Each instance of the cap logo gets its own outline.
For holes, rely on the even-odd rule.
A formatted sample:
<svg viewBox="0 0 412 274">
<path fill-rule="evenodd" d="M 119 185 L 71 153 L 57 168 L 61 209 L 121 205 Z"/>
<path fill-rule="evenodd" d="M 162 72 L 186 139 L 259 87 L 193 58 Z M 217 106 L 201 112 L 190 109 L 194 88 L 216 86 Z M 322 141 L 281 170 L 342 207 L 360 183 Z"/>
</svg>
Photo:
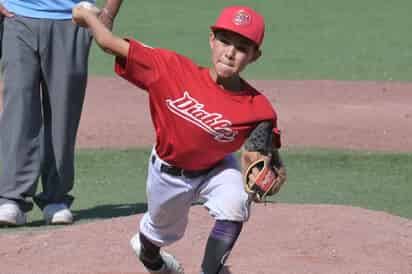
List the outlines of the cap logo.
<svg viewBox="0 0 412 274">
<path fill-rule="evenodd" d="M 234 24 L 240 26 L 245 26 L 250 24 L 251 22 L 251 17 L 247 12 L 243 10 L 239 10 L 234 16 L 232 21 L 233 21 Z"/>
</svg>

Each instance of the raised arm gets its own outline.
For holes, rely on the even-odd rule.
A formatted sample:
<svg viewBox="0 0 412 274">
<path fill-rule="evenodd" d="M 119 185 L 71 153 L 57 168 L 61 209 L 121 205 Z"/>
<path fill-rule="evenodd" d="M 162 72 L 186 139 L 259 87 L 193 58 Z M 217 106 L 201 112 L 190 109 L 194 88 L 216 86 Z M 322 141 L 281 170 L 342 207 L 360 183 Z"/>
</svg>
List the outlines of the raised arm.
<svg viewBox="0 0 412 274">
<path fill-rule="evenodd" d="M 100 21 L 109 29 L 112 30 L 114 20 L 117 15 L 119 10 L 122 3 L 122 0 L 106 0 L 104 5 L 99 16 Z"/>
<path fill-rule="evenodd" d="M 82 6 L 77 5 L 73 8 L 72 15 L 72 19 L 74 23 L 78 25 L 89 29 L 94 37 L 95 40 L 101 49 L 110 54 L 117 56 L 123 57 L 127 57 L 129 49 L 129 43 L 123 39 L 115 35 L 100 21 L 98 17 L 99 15 L 93 12 L 93 11 Z"/>
</svg>

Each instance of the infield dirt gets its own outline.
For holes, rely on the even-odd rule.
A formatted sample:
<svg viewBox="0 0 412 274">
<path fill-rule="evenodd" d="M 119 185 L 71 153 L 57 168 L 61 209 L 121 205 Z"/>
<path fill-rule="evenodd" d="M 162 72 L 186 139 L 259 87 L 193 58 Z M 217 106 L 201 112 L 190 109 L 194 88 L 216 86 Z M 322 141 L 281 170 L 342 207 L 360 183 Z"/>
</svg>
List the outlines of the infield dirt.
<svg viewBox="0 0 412 274">
<path fill-rule="evenodd" d="M 278 204 L 254 205 L 251 221 L 247 224 L 222 273 L 245 274 L 269 274 L 273 273 L 296 274 L 306 273 L 321 274 L 412 274 L 412 221 L 385 213 L 347 206 Z M 288 147 L 316 147 L 408 152 L 412 151 L 412 83 L 386 82 L 285 81 L 257 81 L 253 83 L 270 98 L 279 114 L 279 125 L 283 133 L 283 146 Z M 0 234 L 0 274 L 36 273 L 80 273 L 84 274 L 101 273 L 145 273 L 129 247 L 128 240 L 136 230 L 141 214 L 84 224 L 77 224 L 52 230 Z M 94 77 L 90 79 L 78 140 L 78 147 L 135 147 L 152 145 L 154 138 L 148 107 L 148 99 L 145 92 L 134 89 L 130 84 L 116 78 Z M 212 223 L 205 210 L 195 206 L 191 211 L 188 229 L 183 240 L 168 248 L 184 265 L 187 273 L 197 273 L 208 233 Z"/>
</svg>

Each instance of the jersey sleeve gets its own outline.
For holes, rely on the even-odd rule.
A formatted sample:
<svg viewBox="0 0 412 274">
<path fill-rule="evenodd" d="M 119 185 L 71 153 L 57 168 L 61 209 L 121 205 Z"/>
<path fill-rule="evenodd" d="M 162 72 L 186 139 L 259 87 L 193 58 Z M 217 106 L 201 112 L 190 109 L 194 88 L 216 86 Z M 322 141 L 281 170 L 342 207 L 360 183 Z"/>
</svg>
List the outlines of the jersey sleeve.
<svg viewBox="0 0 412 274">
<path fill-rule="evenodd" d="M 281 140 L 281 134 L 280 129 L 276 126 L 274 126 L 272 130 L 272 135 L 273 133 L 272 140 L 272 146 L 279 149 L 281 146 L 282 145 Z"/>
<path fill-rule="evenodd" d="M 146 45 L 138 41 L 131 39 L 130 40 L 126 39 L 130 45 L 128 55 L 126 58 L 116 57 L 115 61 L 115 65 L 114 69 L 116 74 L 139 87 L 143 89 L 147 90 L 151 83 L 155 82 L 159 77 L 162 60 L 160 52 L 156 49 Z"/>
<path fill-rule="evenodd" d="M 272 119 L 272 147 L 275 148 L 279 149 L 280 148 L 282 144 L 281 139 L 281 132 L 279 128 L 278 127 L 278 118 L 277 113 L 273 107 L 272 110 L 273 114 Z"/>
<path fill-rule="evenodd" d="M 281 132 L 278 126 L 278 117 L 277 113 L 275 109 L 272 105 L 269 99 L 260 91 L 258 91 L 254 88 L 249 83 L 245 82 L 248 92 L 252 95 L 254 106 L 254 111 L 257 115 L 256 122 L 259 123 L 263 121 L 271 121 L 271 131 L 272 137 L 271 135 L 272 148 L 278 149 L 282 146 L 281 137 Z"/>
<path fill-rule="evenodd" d="M 281 148 L 282 144 L 281 139 L 281 132 L 278 126 L 278 116 L 277 112 L 273 106 L 272 105 L 268 98 L 261 93 L 259 93 L 259 98 L 261 99 L 259 107 L 265 114 L 263 115 L 267 115 L 265 120 L 271 120 L 272 124 L 272 147 L 276 149 L 277 149 Z"/>
</svg>

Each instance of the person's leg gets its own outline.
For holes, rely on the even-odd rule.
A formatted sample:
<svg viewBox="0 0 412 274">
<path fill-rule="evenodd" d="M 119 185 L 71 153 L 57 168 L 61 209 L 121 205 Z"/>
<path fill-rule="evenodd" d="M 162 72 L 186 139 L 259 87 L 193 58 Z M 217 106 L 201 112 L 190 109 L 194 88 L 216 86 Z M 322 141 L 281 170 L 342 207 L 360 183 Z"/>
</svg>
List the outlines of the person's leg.
<svg viewBox="0 0 412 274">
<path fill-rule="evenodd" d="M 164 268 L 173 269 L 174 273 L 180 273 L 183 271 L 178 261 L 169 254 L 161 250 L 161 247 L 172 244 L 180 239 L 183 235 L 188 223 L 188 213 L 194 197 L 196 187 L 200 182 L 200 180 L 191 180 L 181 177 L 176 177 L 160 172 L 160 166 L 163 162 L 152 155 L 148 166 L 147 189 L 147 198 L 148 210 L 141 219 L 139 233 L 132 238 L 131 245 L 142 262 L 150 273 L 156 273 Z"/>
<path fill-rule="evenodd" d="M 240 233 L 242 228 L 243 222 L 227 221 L 221 220 L 217 220 L 209 236 L 206 246 L 203 260 L 202 265 L 202 270 L 201 274 L 218 274 L 222 268 L 232 249 Z"/>
<path fill-rule="evenodd" d="M 41 33 L 44 38 L 40 43 L 41 68 L 44 80 L 42 84 L 44 125 L 43 151 L 44 155 L 42 170 L 42 180 L 43 192 L 35 197 L 36 204 L 42 209 L 49 204 L 64 204 L 69 208 L 73 200 L 72 196 L 68 194 L 74 186 L 74 153 L 76 138 L 85 94 L 87 79 L 88 59 L 91 37 L 87 30 L 76 26 L 69 20 L 43 20 Z"/>
<path fill-rule="evenodd" d="M 36 186 L 40 171 L 40 164 L 41 160 L 40 145 L 41 128 L 42 122 L 40 93 L 39 89 L 40 83 L 40 67 L 37 49 L 37 22 L 31 19 L 15 16 L 4 20 L 2 72 L 4 78 L 3 109 L 0 122 L 0 138 L 1 144 L 0 149 L 2 165 L 2 171 L 0 177 L 0 205 L 12 202 L 16 202 L 21 210 L 28 211 L 32 209 L 32 203 L 24 199 L 35 194 Z"/>
<path fill-rule="evenodd" d="M 139 232 L 139 237 L 141 245 L 141 251 L 139 255 L 139 258 L 145 267 L 149 269 L 155 270 L 159 270 L 163 266 L 164 262 L 160 255 L 160 247 L 152 243 L 144 234 L 140 233 Z"/>
<path fill-rule="evenodd" d="M 0 58 L 1 60 L 2 52 L 2 48 L 3 28 L 4 16 L 2 15 L 0 15 Z"/>
<path fill-rule="evenodd" d="M 134 251 L 139 259 L 143 264 L 148 272 L 154 274 L 183 274 L 184 272 L 183 268 L 179 262 L 175 257 L 168 253 L 160 249 L 160 247 L 147 238 L 144 234 L 138 233 L 132 237 L 130 243 Z"/>
<path fill-rule="evenodd" d="M 234 156 L 229 156 L 215 169 L 207 183 L 203 185 L 200 191 L 200 197 L 205 201 L 204 205 L 215 219 L 215 224 L 209 236 L 206 246 L 201 268 L 201 274 L 217 274 L 222 268 L 237 240 L 242 229 L 243 223 L 248 220 L 249 214 L 250 201 L 248 196 L 243 187 L 242 178 L 236 160 Z"/>
</svg>

